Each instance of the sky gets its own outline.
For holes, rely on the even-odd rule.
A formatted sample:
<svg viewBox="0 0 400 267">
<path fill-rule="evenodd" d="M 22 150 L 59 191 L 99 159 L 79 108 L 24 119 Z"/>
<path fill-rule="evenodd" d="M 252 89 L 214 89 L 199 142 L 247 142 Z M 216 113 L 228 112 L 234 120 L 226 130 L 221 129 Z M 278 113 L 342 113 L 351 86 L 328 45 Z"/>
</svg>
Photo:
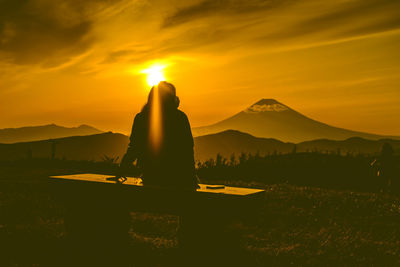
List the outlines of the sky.
<svg viewBox="0 0 400 267">
<path fill-rule="evenodd" d="M 162 64 L 165 78 L 176 86 L 181 102 L 181 108 L 188 116 L 193 127 L 211 124 L 235 114 L 263 98 L 273 98 L 307 116 L 334 126 L 379 134 L 400 135 L 400 1 L 396 0 L 242 0 L 194 0 L 186 1 L 170 0 L 136 1 L 114 0 L 0 0 L 0 128 L 4 128 L 55 123 L 66 126 L 91 125 L 102 130 L 129 133 L 134 116 L 145 103 L 150 88 L 143 69 Z"/>
</svg>

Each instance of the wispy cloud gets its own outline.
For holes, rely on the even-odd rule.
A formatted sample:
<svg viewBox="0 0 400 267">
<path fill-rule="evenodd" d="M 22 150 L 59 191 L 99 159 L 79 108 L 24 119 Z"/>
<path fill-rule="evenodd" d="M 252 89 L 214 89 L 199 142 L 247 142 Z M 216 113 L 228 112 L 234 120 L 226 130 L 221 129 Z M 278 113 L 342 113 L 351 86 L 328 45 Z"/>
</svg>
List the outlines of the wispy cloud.
<svg viewBox="0 0 400 267">
<path fill-rule="evenodd" d="M 90 35 L 91 30 L 95 22 L 93 17 L 98 13 L 103 12 L 112 4 L 118 3 L 118 1 L 95 0 L 75 1 L 71 0 L 57 1 L 47 0 L 43 1 L 31 0 L 14 0 L 12 1 L 0 1 L 0 60 L 20 65 L 39 64 L 43 67 L 54 67 L 69 61 L 73 56 L 81 54 L 88 50 L 95 41 L 95 37 Z"/>
<path fill-rule="evenodd" d="M 266 13 L 294 2 L 296 0 L 271 0 L 267 1 L 257 0 L 240 1 L 236 0 L 204 0 L 194 4 L 180 8 L 175 12 L 165 18 L 162 24 L 163 28 L 173 27 L 184 23 L 191 22 L 198 19 L 213 16 L 234 16 L 252 14 L 266 15 Z"/>
<path fill-rule="evenodd" d="M 19 65 L 39 65 L 46 69 L 60 66 L 91 50 L 93 55 L 86 64 L 87 67 L 99 68 L 98 64 L 105 66 L 123 62 L 138 63 L 158 57 L 165 57 L 197 51 L 217 55 L 241 48 L 245 53 L 277 49 L 285 45 L 291 47 L 307 47 L 316 43 L 331 43 L 337 40 L 378 33 L 400 28 L 400 2 L 396 0 L 353 0 L 339 1 L 259 0 L 240 1 L 236 0 L 152 1 L 139 1 L 133 5 L 130 1 L 92 0 L 85 1 L 63 0 L 59 1 L 47 0 L 16 0 L 12 1 L 0 1 L 0 60 Z M 117 29 L 107 27 L 113 23 L 119 25 Z M 121 40 L 120 44 L 111 40 Z"/>
</svg>

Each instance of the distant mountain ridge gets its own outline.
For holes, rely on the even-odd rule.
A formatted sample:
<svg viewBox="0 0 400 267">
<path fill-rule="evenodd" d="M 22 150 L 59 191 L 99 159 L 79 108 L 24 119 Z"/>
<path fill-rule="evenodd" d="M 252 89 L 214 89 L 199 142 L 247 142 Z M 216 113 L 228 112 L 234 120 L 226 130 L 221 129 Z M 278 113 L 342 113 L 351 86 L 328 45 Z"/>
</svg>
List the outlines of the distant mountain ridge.
<svg viewBox="0 0 400 267">
<path fill-rule="evenodd" d="M 83 124 L 77 127 L 69 127 L 71 128 L 56 125 L 54 124 L 50 124 L 48 125 L 36 126 L 32 126 L 16 128 L 10 128 L 0 129 L 0 143 L 12 143 L 33 141 L 51 139 L 72 136 L 90 135 L 102 133 L 102 131 L 88 125 Z"/>
<path fill-rule="evenodd" d="M 359 137 L 354 137 L 344 140 L 333 140 L 321 139 L 297 143 L 285 142 L 270 138 L 263 138 L 255 137 L 249 134 L 233 130 L 228 130 L 223 132 L 203 136 L 195 137 L 195 158 L 202 161 L 215 157 L 217 153 L 228 159 L 233 153 L 237 156 L 243 152 L 253 154 L 259 153 L 260 155 L 273 154 L 277 153 L 282 154 L 304 152 L 311 152 L 316 151 L 328 153 L 353 154 L 379 154 L 384 143 L 389 143 L 397 153 L 400 153 L 400 140 L 387 139 L 373 140 L 364 139 Z"/>
<path fill-rule="evenodd" d="M 340 141 L 328 140 L 316 140 L 298 143 L 283 142 L 275 139 L 255 137 L 249 134 L 231 130 L 194 138 L 195 148 L 194 152 L 196 160 L 204 161 L 211 158 L 215 158 L 217 153 L 229 159 L 233 153 L 238 157 L 242 152 L 254 154 L 258 152 L 260 155 L 280 153 L 284 154 L 295 152 L 318 151 L 331 152 L 344 154 L 347 153 L 353 153 L 378 154 L 385 142 L 390 143 L 396 152 L 400 153 L 400 140 L 383 139 L 379 140 L 368 140 L 361 138 L 352 138 Z M 88 160 L 101 161 L 105 155 L 109 157 L 122 157 L 126 151 L 129 142 L 129 138 L 122 134 L 108 132 L 100 134 L 85 136 L 78 136 L 47 140 L 9 144 L 0 144 L 0 160 L 12 160 L 30 157 L 37 158 L 50 158 L 54 150 L 55 157 L 60 159 L 65 158 L 71 160 Z"/>
<path fill-rule="evenodd" d="M 228 130 L 223 132 L 202 136 L 194 137 L 195 145 L 195 158 L 202 161 L 215 157 L 217 153 L 226 158 L 230 158 L 232 154 L 239 156 L 242 152 L 254 154 L 257 153 L 263 154 L 272 153 L 276 151 L 280 153 L 288 153 L 292 151 L 295 145 L 292 143 L 287 143 L 271 138 L 261 138 L 255 137 L 249 134 L 234 130 Z"/>
<path fill-rule="evenodd" d="M 305 116 L 285 105 L 273 99 L 262 99 L 246 109 L 224 120 L 208 126 L 198 127 L 193 128 L 193 135 L 198 136 L 216 133 L 232 129 L 250 134 L 257 137 L 272 138 L 288 142 L 301 142 L 319 139 L 342 140 L 354 137 L 360 137 L 366 139 L 377 140 L 385 138 L 400 139 L 400 136 L 386 136 L 354 131 L 331 126 L 326 124 L 309 118 Z"/>
<path fill-rule="evenodd" d="M 30 157 L 37 158 L 50 158 L 54 150 L 55 157 L 61 159 L 63 158 L 71 160 L 89 160 L 100 161 L 104 155 L 115 157 L 120 156 L 125 152 L 130 139 L 122 134 L 108 132 L 99 134 L 67 137 L 54 139 L 26 142 L 7 144 L 0 144 L 0 160 L 12 160 Z"/>
</svg>

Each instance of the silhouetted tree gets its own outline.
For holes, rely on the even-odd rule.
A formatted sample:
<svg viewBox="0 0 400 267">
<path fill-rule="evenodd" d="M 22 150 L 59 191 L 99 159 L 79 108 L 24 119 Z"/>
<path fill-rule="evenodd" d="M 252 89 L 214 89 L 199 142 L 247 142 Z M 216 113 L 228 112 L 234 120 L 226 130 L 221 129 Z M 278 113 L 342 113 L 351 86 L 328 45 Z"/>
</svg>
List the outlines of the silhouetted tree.
<svg viewBox="0 0 400 267">
<path fill-rule="evenodd" d="M 246 153 L 242 152 L 239 157 L 239 164 L 243 164 L 247 161 L 247 157 Z"/>
<path fill-rule="evenodd" d="M 232 153 L 230 158 L 229 165 L 230 166 L 234 166 L 236 163 L 236 158 L 235 153 Z"/>
<path fill-rule="evenodd" d="M 222 180 L 238 180 L 250 182 L 256 181 L 264 183 L 287 183 L 298 185 L 307 185 L 332 188 L 358 190 L 366 190 L 370 191 L 379 190 L 379 183 L 368 164 L 371 160 L 371 156 L 358 154 L 354 156 L 349 153 L 346 156 L 335 153 L 324 153 L 315 151 L 312 153 L 301 152 L 278 155 L 266 155 L 262 156 L 259 154 L 248 155 L 245 153 L 241 153 L 237 162 L 233 166 L 232 161 L 226 161 L 220 154 L 216 160 L 218 164 L 212 159 L 204 162 L 197 168 L 197 173 L 202 180 L 207 181 L 211 181 L 215 179 Z"/>
</svg>

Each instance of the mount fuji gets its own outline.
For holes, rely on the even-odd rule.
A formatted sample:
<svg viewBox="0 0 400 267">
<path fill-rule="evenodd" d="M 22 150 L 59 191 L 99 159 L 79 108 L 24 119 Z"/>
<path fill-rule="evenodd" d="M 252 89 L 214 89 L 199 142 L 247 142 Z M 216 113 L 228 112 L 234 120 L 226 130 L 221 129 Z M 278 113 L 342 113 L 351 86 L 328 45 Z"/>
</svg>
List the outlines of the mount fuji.
<svg viewBox="0 0 400 267">
<path fill-rule="evenodd" d="M 334 127 L 307 117 L 285 105 L 273 99 L 261 99 L 261 100 L 233 116 L 214 124 L 207 126 L 192 128 L 193 136 L 198 136 L 216 133 L 228 130 L 235 130 L 247 133 L 257 137 L 270 138 L 274 138 L 286 142 L 300 142 L 318 139 L 343 140 L 353 137 L 359 137 L 367 139 L 376 140 L 385 138 L 400 139 L 400 137 L 386 136 L 360 132 Z"/>
</svg>

